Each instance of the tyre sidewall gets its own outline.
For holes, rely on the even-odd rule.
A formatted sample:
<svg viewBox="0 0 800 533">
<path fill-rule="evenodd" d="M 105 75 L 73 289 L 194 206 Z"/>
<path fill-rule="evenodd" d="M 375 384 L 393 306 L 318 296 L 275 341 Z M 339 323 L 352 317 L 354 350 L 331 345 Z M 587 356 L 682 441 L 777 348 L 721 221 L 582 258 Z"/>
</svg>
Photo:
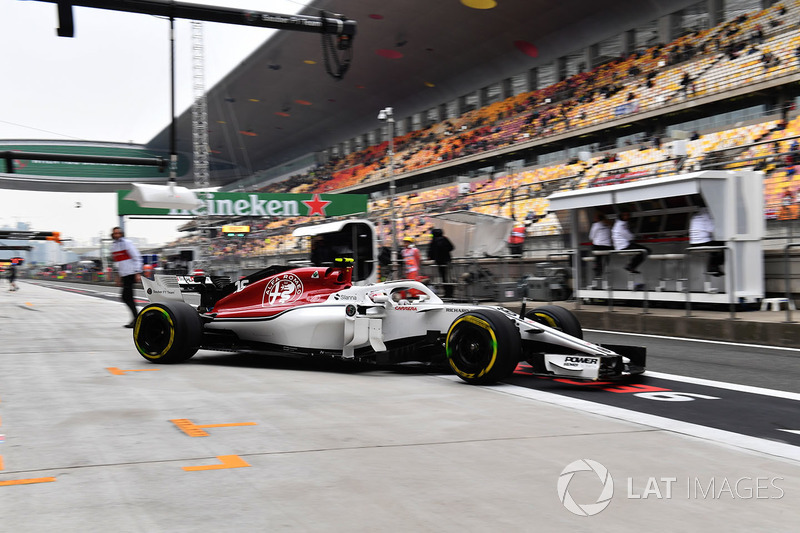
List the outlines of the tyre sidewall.
<svg viewBox="0 0 800 533">
<path fill-rule="evenodd" d="M 446 350 L 448 361 L 452 369 L 462 380 L 472 384 L 484 384 L 493 383 L 510 375 L 516 367 L 520 359 L 521 351 L 521 343 L 518 329 L 514 325 L 512 321 L 498 311 L 492 310 L 481 310 L 462 313 L 451 325 L 446 336 Z M 478 328 L 478 332 L 482 333 L 491 340 L 492 352 L 483 354 L 476 368 L 468 368 L 469 364 L 455 352 L 455 341 L 458 335 L 464 334 L 464 328 Z"/>
<path fill-rule="evenodd" d="M 180 302 L 150 304 L 141 310 L 135 322 L 133 334 L 135 346 L 141 355 L 149 361 L 156 363 L 175 363 L 185 361 L 194 355 L 199 347 L 202 330 L 201 322 L 196 310 L 188 304 Z M 165 347 L 157 353 L 149 352 L 145 346 L 143 340 L 145 319 L 152 313 L 160 313 L 160 319 L 166 322 L 170 337 Z"/>
<path fill-rule="evenodd" d="M 526 318 L 547 326 L 556 329 L 576 338 L 583 339 L 583 331 L 579 321 L 575 315 L 569 310 L 559 306 L 553 305 L 546 305 L 529 310 L 525 315 Z"/>
</svg>

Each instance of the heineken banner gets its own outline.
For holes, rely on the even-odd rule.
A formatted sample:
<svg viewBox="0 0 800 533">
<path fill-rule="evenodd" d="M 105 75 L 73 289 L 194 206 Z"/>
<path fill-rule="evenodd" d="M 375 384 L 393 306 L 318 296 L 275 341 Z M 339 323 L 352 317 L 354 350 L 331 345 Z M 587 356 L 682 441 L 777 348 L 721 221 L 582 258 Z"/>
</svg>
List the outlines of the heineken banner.
<svg viewBox="0 0 800 533">
<path fill-rule="evenodd" d="M 300 194 L 280 193 L 276 194 L 260 193 L 210 192 L 197 193 L 198 198 L 203 201 L 202 205 L 193 210 L 179 209 L 149 208 L 140 207 L 136 202 L 124 199 L 131 191 L 121 190 L 118 193 L 118 215 L 182 216 L 217 216 L 282 217 L 315 216 L 327 217 L 366 213 L 368 196 L 364 194 Z"/>
</svg>

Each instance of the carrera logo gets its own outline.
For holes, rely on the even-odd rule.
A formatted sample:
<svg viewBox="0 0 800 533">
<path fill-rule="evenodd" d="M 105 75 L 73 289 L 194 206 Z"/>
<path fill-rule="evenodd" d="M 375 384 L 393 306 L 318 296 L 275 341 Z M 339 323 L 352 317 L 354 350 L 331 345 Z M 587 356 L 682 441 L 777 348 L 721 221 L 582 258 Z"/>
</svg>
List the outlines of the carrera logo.
<svg viewBox="0 0 800 533">
<path fill-rule="evenodd" d="M 594 365 L 599 362 L 599 358 L 587 357 L 577 357 L 569 356 L 564 359 L 565 364 L 568 363 L 579 364 L 577 363 L 584 364 Z"/>
<path fill-rule="evenodd" d="M 417 311 L 417 307 L 411 306 L 399 306 L 394 308 L 396 309 L 394 310 L 407 311 Z"/>
</svg>

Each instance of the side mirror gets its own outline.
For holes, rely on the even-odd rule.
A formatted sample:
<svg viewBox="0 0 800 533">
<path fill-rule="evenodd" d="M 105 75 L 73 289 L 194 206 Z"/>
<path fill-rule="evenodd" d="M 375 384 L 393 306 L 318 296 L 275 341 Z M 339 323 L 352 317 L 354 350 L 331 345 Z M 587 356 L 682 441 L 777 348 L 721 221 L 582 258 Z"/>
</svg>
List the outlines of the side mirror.
<svg viewBox="0 0 800 533">
<path fill-rule="evenodd" d="M 372 295 L 371 294 L 370 299 L 375 303 L 380 304 L 384 304 L 390 301 L 389 297 L 385 294 L 383 293 L 380 293 Z"/>
</svg>

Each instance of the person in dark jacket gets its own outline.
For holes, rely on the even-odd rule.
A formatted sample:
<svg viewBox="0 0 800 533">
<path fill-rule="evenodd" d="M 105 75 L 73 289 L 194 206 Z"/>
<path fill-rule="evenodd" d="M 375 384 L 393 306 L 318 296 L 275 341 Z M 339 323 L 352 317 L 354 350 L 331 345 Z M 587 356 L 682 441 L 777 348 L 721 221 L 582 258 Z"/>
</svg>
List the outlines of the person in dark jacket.
<svg viewBox="0 0 800 533">
<path fill-rule="evenodd" d="M 433 238 L 429 246 L 428 253 L 428 258 L 437 265 L 439 276 L 444 284 L 444 294 L 446 298 L 452 298 L 453 294 L 453 288 L 449 283 L 449 266 L 452 260 L 451 256 L 451 252 L 454 248 L 451 242 L 443 233 L 441 229 L 436 228 L 432 230 L 432 234 Z"/>
</svg>

